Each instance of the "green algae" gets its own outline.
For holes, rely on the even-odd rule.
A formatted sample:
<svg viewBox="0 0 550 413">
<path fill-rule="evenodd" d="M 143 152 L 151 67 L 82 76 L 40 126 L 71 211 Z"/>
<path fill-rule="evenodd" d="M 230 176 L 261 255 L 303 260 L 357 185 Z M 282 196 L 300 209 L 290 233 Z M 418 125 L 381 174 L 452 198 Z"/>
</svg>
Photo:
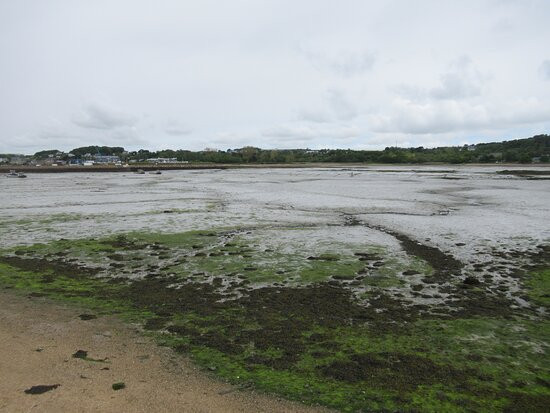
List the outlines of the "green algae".
<svg viewBox="0 0 550 413">
<path fill-rule="evenodd" d="M 528 411 L 541 411 L 540 406 L 549 399 L 549 364 L 545 355 L 550 341 L 548 320 L 513 317 L 504 308 L 499 316 L 475 317 L 456 316 L 451 313 L 436 317 L 381 293 L 388 286 L 406 286 L 408 279 L 401 274 L 408 269 L 429 276 L 433 269 L 418 257 L 388 258 L 384 249 L 367 246 L 344 253 L 332 250 L 287 254 L 267 248 L 259 248 L 240 231 L 224 230 L 166 234 L 131 233 L 99 240 L 64 240 L 6 251 L 0 266 L 0 285 L 38 293 L 94 309 L 100 314 L 117 313 L 130 320 L 139 322 L 162 344 L 191 355 L 199 364 L 234 383 L 276 393 L 307 403 L 319 403 L 345 411 L 384 411 L 407 410 L 438 411 L 502 411 L 518 405 Z M 346 285 L 371 262 L 380 262 L 360 284 L 377 288 L 366 296 L 370 307 L 359 305 Z M 123 262 L 127 268 L 137 257 L 136 272 L 156 263 L 158 268 L 144 273 L 144 278 L 131 279 L 116 277 L 119 269 L 103 266 L 96 274 L 84 266 Z M 244 296 L 226 300 L 216 279 L 235 281 L 228 291 L 240 290 Z M 544 291 L 547 275 L 530 277 L 530 289 Z M 467 291 L 478 295 L 482 289 Z"/>
<path fill-rule="evenodd" d="M 537 271 L 532 272 L 526 282 L 528 289 L 528 294 L 531 299 L 536 303 L 547 308 L 550 308 L 550 267 L 545 269 L 541 269 Z"/>
</svg>

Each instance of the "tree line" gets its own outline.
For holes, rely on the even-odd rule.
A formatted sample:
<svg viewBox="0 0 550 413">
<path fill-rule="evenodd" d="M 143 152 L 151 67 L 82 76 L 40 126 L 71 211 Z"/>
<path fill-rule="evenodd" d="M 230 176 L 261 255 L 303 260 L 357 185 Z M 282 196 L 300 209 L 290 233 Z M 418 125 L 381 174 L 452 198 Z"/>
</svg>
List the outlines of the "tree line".
<svg viewBox="0 0 550 413">
<path fill-rule="evenodd" d="M 319 150 L 301 149 L 265 149 L 249 146 L 237 149 L 196 151 L 167 149 L 158 151 L 141 150 L 126 152 L 123 147 L 89 146 L 77 148 L 61 155 L 66 158 L 73 157 L 80 158 L 86 155 L 115 155 L 127 162 L 131 161 L 140 162 L 153 158 L 174 158 L 178 161 L 233 164 L 242 163 L 289 163 L 314 162 L 337 163 L 431 163 L 435 162 L 448 163 L 475 163 L 516 162 L 522 163 L 539 162 L 550 162 L 550 135 L 539 135 L 529 138 L 498 142 L 459 146 L 428 148 L 421 147 L 411 148 L 388 147 L 382 150 L 323 149 Z M 33 156 L 39 160 L 60 152 L 56 150 L 39 151 Z"/>
</svg>

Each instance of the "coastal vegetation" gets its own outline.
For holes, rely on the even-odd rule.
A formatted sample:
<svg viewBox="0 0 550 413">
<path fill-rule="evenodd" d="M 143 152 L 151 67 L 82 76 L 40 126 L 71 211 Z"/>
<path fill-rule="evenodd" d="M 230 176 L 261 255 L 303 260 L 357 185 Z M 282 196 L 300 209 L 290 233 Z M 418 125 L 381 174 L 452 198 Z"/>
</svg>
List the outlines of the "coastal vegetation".
<svg viewBox="0 0 550 413">
<path fill-rule="evenodd" d="M 0 286 L 28 293 L 29 297 L 46 296 L 87 307 L 98 315 L 115 314 L 142 325 L 144 332 L 156 338 L 159 343 L 191 356 L 200 366 L 243 388 L 252 387 L 308 403 L 318 403 L 345 411 L 531 411 L 545 411 L 550 401 L 550 366 L 546 355 L 550 332 L 547 316 L 549 247 L 541 244 L 532 254 L 511 252 L 516 264 L 507 273 L 521 284 L 518 291 L 508 290 L 503 283 L 495 289 L 491 263 L 475 269 L 484 272 L 484 277 L 462 276 L 463 264 L 439 250 L 394 233 L 406 254 L 398 255 L 380 245 L 342 244 L 325 249 L 282 251 L 265 245 L 266 233 L 254 228 L 225 228 L 169 234 L 136 232 L 98 239 L 61 240 L 1 250 L 0 260 Z M 513 303 L 517 295 L 529 304 L 521 309 Z M 499 276 L 506 277 L 506 271 L 499 267 Z"/>
<path fill-rule="evenodd" d="M 396 164 L 407 163 L 417 164 L 426 163 L 493 163 L 498 162 L 521 163 L 550 163 L 550 135 L 541 134 L 530 138 L 470 145 L 429 148 L 420 147 L 412 148 L 388 147 L 383 150 L 321 149 L 265 149 L 249 146 L 241 148 L 224 150 L 208 149 L 201 151 L 179 150 L 168 149 L 157 151 L 142 149 L 135 151 L 126 151 L 123 147 L 91 146 L 76 148 L 66 153 L 54 149 L 40 151 L 31 156 L 25 157 L 26 161 L 34 160 L 38 161 L 54 157 L 65 162 L 76 159 L 91 158 L 97 155 L 106 156 L 117 156 L 124 162 L 145 162 L 149 159 L 173 159 L 178 162 L 201 163 L 246 164 L 307 163 L 382 163 Z M 0 157 L 8 162 L 12 159 L 20 159 L 20 156 L 7 154 Z"/>
</svg>

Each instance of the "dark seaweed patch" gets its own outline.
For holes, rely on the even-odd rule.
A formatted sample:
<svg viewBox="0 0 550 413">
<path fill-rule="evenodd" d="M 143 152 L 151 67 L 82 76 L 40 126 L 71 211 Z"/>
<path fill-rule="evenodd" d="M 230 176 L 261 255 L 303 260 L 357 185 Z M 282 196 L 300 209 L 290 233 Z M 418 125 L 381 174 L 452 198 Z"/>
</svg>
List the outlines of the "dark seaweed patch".
<svg viewBox="0 0 550 413">
<path fill-rule="evenodd" d="M 75 358 L 81 359 L 86 361 L 95 362 L 106 362 L 107 359 L 106 358 L 102 359 L 96 359 L 88 357 L 88 352 L 84 350 L 77 350 L 76 352 L 72 354 L 72 357 Z"/>
<path fill-rule="evenodd" d="M 496 172 L 497 174 L 506 175 L 512 175 L 521 177 L 534 176 L 539 176 L 550 175 L 550 171 L 546 170 L 536 170 L 532 169 L 530 170 L 503 170 Z"/>
<path fill-rule="evenodd" d="M 83 359 L 87 358 L 87 351 L 81 350 L 77 350 L 73 355 L 72 353 L 72 357 L 75 358 Z"/>
<path fill-rule="evenodd" d="M 437 248 L 426 245 L 416 241 L 402 234 L 393 232 L 392 235 L 399 240 L 404 250 L 411 255 L 419 257 L 428 263 L 432 267 L 434 271 L 432 275 L 424 278 L 424 282 L 429 283 L 439 283 L 447 281 L 453 276 L 459 275 L 464 265 L 464 264 L 450 255 L 443 252 Z"/>
<path fill-rule="evenodd" d="M 476 286 L 481 284 L 480 280 L 474 277 L 470 276 L 467 276 L 463 282 L 464 285 L 469 286 Z"/>
<path fill-rule="evenodd" d="M 154 317 L 147 320 L 144 325 L 144 329 L 147 330 L 159 330 L 163 328 L 170 319 L 169 317 Z"/>
<path fill-rule="evenodd" d="M 550 394 L 537 394 L 537 395 L 515 392 L 509 392 L 505 395 L 509 398 L 509 403 L 503 410 L 504 413 L 514 413 L 537 412 L 547 412 L 550 405 Z"/>
<path fill-rule="evenodd" d="M 437 364 L 427 358 L 409 354 L 391 353 L 366 353 L 352 355 L 349 360 L 338 360 L 326 366 L 320 367 L 319 371 L 325 376 L 342 381 L 353 383 L 361 381 L 368 381 L 370 385 L 398 390 L 411 390 L 420 385 L 439 383 L 453 384 L 465 383 L 469 375 L 463 371 L 454 368 L 450 366 Z"/>
<path fill-rule="evenodd" d="M 118 254 L 116 253 L 114 254 L 108 254 L 110 255 L 106 256 L 112 260 L 117 261 L 122 261 L 124 260 L 124 256 L 122 254 Z"/>
<path fill-rule="evenodd" d="M 59 384 L 54 384 L 52 385 L 39 385 L 33 386 L 23 391 L 27 394 L 34 395 L 44 394 L 43 393 L 56 389 L 61 385 Z"/>
<path fill-rule="evenodd" d="M 117 382 L 112 384 L 112 389 L 116 391 L 124 389 L 126 386 L 124 382 Z"/>
</svg>

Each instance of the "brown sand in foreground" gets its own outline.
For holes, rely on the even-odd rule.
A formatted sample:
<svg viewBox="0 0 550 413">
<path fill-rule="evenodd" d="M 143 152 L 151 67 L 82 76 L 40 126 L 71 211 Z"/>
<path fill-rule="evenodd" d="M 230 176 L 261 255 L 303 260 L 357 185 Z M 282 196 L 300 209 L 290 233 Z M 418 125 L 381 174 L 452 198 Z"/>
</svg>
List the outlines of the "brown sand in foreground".
<svg viewBox="0 0 550 413">
<path fill-rule="evenodd" d="M 65 307 L 42 298 L 29 298 L 9 292 L 0 292 L 0 412 L 220 412 L 302 412 L 325 411 L 320 408 L 312 408 L 250 391 L 243 391 L 210 377 L 196 367 L 186 358 L 176 354 L 169 349 L 156 346 L 151 340 L 140 336 L 137 330 L 112 317 L 105 317 L 84 321 L 77 316 L 83 312 L 71 307 Z M 60 384 L 58 388 L 39 395 L 30 395 L 23 392 L 32 386 Z M 107 363 L 89 361 L 71 357 L 78 350 L 86 350 L 90 358 L 99 359 L 107 358 Z M 126 389 L 114 391 L 111 386 L 117 382 L 125 382 Z"/>
</svg>

